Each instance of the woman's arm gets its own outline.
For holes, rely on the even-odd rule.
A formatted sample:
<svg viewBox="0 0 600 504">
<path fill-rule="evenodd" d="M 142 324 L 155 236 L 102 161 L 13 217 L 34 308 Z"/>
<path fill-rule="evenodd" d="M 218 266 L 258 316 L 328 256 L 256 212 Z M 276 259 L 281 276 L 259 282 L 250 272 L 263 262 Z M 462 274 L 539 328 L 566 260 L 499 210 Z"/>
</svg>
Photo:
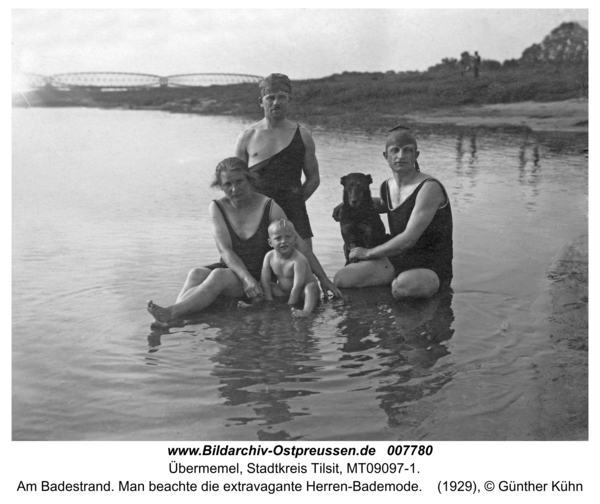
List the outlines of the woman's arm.
<svg viewBox="0 0 600 504">
<path fill-rule="evenodd" d="M 394 237 L 385 243 L 372 249 L 358 248 L 352 250 L 349 255 L 349 259 L 369 260 L 392 256 L 396 255 L 414 246 L 420 237 L 430 224 L 438 209 L 446 200 L 446 196 L 439 183 L 426 183 L 422 188 L 416 198 L 415 205 L 406 228 L 404 232 Z"/>
<path fill-rule="evenodd" d="M 265 299 L 269 301 L 273 300 L 271 288 L 271 281 L 272 273 L 271 275 L 270 257 L 271 253 L 270 252 L 265 255 L 263 263 L 261 275 L 261 284 Z"/>
<path fill-rule="evenodd" d="M 215 202 L 210 202 L 209 211 L 211 230 L 217 246 L 220 252 L 223 261 L 236 275 L 242 283 L 245 294 L 251 299 L 262 294 L 262 290 L 258 281 L 251 276 L 243 262 L 232 249 L 232 245 L 231 238 L 224 219 Z"/>
</svg>

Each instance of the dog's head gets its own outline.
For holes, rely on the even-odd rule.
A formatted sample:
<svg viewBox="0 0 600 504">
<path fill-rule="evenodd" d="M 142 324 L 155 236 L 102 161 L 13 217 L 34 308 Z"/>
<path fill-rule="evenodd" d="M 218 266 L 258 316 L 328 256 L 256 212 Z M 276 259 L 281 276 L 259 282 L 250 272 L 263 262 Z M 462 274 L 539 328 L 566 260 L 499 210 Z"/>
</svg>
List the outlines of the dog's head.
<svg viewBox="0 0 600 504">
<path fill-rule="evenodd" d="M 344 204 L 354 208 L 360 208 L 372 205 L 372 199 L 370 189 L 370 185 L 373 181 L 371 175 L 360 173 L 351 173 L 341 178 L 341 183 L 344 187 L 344 193 L 343 198 Z"/>
</svg>

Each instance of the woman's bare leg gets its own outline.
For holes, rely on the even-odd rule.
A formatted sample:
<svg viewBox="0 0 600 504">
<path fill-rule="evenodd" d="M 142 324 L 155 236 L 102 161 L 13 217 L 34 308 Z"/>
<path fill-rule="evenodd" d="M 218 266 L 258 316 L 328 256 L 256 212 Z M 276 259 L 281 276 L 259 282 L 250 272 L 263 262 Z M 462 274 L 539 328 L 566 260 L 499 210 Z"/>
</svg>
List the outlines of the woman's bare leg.
<svg viewBox="0 0 600 504">
<path fill-rule="evenodd" d="M 242 284 L 235 274 L 231 270 L 223 268 L 212 270 L 202 283 L 198 285 L 192 286 L 194 282 L 190 280 L 188 289 L 181 292 L 175 304 L 167 307 L 162 307 L 148 300 L 147 307 L 148 310 L 156 320 L 156 325 L 164 327 L 168 326 L 168 322 L 194 312 L 200 311 L 211 305 L 221 294 L 232 297 L 242 296 L 244 293 Z M 187 283 L 192 272 L 189 273 Z M 193 277 L 197 280 L 198 276 Z"/>
<path fill-rule="evenodd" d="M 187 291 L 194 287 L 200 285 L 210 274 L 213 270 L 206 268 L 195 268 L 190 271 L 178 296 L 177 297 L 176 302 L 179 302 Z"/>
</svg>

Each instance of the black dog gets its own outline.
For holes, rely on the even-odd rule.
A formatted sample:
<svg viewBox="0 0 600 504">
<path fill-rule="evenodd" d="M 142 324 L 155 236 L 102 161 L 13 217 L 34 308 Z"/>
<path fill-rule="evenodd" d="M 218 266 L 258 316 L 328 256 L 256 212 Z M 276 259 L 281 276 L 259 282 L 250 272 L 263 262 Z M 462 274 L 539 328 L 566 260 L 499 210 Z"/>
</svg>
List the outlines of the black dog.
<svg viewBox="0 0 600 504">
<path fill-rule="evenodd" d="M 333 215 L 334 219 L 340 222 L 342 236 L 344 240 L 344 252 L 346 259 L 346 265 L 357 260 L 349 261 L 349 251 L 357 247 L 372 248 L 384 243 L 389 238 L 386 234 L 384 225 L 373 203 L 369 186 L 372 182 L 372 176 L 359 173 L 351 173 L 341 178 L 341 183 L 344 187 L 343 198 L 343 203 L 336 208 Z"/>
</svg>

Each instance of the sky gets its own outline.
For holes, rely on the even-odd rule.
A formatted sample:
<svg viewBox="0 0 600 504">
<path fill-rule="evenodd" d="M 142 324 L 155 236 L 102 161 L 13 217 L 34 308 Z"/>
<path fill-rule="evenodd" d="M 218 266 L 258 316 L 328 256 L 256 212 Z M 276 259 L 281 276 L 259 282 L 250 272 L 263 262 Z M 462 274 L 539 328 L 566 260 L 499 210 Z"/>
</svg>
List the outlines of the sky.
<svg viewBox="0 0 600 504">
<path fill-rule="evenodd" d="M 238 73 L 264 76 L 274 72 L 285 73 L 292 79 L 319 78 L 346 71 L 372 72 L 424 70 L 448 57 L 458 58 L 463 51 L 478 51 L 483 59 L 505 60 L 520 57 L 524 49 L 541 40 L 564 21 L 582 21 L 587 27 L 588 9 L 358 9 L 354 8 L 338 9 L 114 9 L 12 9 L 12 75 L 22 72 L 50 75 L 60 73 L 93 71 L 146 73 L 164 76 L 186 73 Z"/>
</svg>

